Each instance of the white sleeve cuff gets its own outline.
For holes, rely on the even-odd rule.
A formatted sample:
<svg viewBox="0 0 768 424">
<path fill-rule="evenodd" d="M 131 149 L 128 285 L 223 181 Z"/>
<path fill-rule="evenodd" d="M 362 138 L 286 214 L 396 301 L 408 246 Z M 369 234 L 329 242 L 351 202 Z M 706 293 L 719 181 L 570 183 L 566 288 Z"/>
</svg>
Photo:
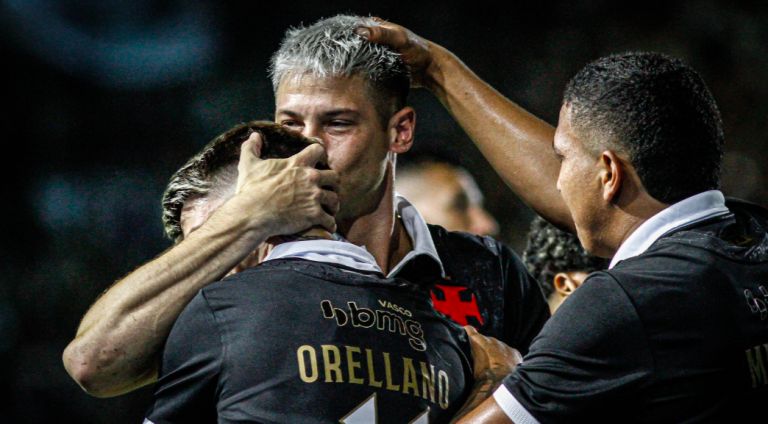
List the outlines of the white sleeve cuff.
<svg viewBox="0 0 768 424">
<path fill-rule="evenodd" d="M 142 424 L 156 424 L 154 423 L 148 419 L 146 417 Z"/>
<path fill-rule="evenodd" d="M 493 396 L 496 402 L 510 419 L 516 424 L 540 424 L 519 402 L 508 390 L 503 384 L 494 392 Z"/>
</svg>

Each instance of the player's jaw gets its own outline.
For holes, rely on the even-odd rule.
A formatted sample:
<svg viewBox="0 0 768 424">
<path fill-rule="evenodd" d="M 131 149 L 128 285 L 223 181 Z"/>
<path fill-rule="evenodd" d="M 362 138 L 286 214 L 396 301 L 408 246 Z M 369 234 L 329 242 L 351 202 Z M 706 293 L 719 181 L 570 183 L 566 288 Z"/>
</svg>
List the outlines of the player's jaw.
<svg viewBox="0 0 768 424">
<path fill-rule="evenodd" d="M 569 107 L 563 106 L 554 139 L 553 148 L 560 160 L 561 165 L 557 185 L 563 199 L 570 211 L 577 231 L 577 235 L 583 247 L 592 254 L 600 256 L 609 256 L 614 252 L 606 247 L 602 221 L 606 220 L 605 211 L 609 205 L 603 200 L 598 170 L 595 164 L 595 159 L 583 148 L 583 144 L 579 134 L 571 127 Z"/>
</svg>

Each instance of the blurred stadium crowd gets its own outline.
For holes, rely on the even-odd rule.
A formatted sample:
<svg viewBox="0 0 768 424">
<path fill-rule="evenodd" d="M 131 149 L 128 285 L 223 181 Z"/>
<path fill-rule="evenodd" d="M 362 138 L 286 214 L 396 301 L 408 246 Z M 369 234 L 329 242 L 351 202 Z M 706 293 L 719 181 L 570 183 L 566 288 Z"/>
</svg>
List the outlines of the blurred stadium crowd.
<svg viewBox="0 0 768 424">
<path fill-rule="evenodd" d="M 6 174 L 9 178 L 0 223 L 0 384 L 0 422 L 32 423 L 45 422 L 116 423 L 141 422 L 150 392 L 147 388 L 118 398 L 102 400 L 87 396 L 65 373 L 60 356 L 89 305 L 113 282 L 170 246 L 162 231 L 159 199 L 170 175 L 211 138 L 239 121 L 272 118 L 273 92 L 265 69 L 286 28 L 343 12 L 379 16 L 405 26 L 449 48 L 495 88 L 530 111 L 555 124 L 563 87 L 571 76 L 588 61 L 607 54 L 631 50 L 660 51 L 683 59 L 703 74 L 722 112 L 727 137 L 723 187 L 724 192 L 768 207 L 767 123 L 768 119 L 768 7 L 751 1 L 639 2 L 581 1 L 512 2 L 503 10 L 481 2 L 446 1 L 435 4 L 396 1 L 281 4 L 211 0 L 177 1 L 138 0 L 133 2 L 82 0 L 72 2 L 0 0 L 0 45 L 7 76 L 3 84 L 3 126 Z M 510 192 L 438 102 L 425 92 L 414 90 L 410 102 L 419 113 L 416 146 L 401 160 L 412 163 L 427 155 L 463 167 L 476 181 L 488 212 L 480 232 L 494 233 L 521 254 L 533 213 Z M 471 204 L 478 197 L 472 192 L 466 200 Z"/>
</svg>

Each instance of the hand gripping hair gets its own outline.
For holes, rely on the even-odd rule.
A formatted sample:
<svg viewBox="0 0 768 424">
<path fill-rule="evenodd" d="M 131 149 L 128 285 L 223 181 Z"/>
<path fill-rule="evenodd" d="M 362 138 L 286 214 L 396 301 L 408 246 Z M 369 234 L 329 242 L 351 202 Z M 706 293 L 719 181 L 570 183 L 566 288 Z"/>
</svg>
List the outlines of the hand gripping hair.
<svg viewBox="0 0 768 424">
<path fill-rule="evenodd" d="M 176 243 L 182 240 L 182 233 L 180 223 L 181 210 L 185 203 L 192 198 L 219 198 L 234 194 L 238 173 L 237 169 L 241 146 L 254 132 L 261 133 L 262 140 L 261 159 L 282 159 L 295 155 L 311 144 L 307 139 L 300 134 L 272 122 L 262 121 L 254 121 L 237 125 L 214 139 L 175 173 L 171 178 L 162 200 L 163 214 L 162 218 L 166 235 Z"/>
</svg>

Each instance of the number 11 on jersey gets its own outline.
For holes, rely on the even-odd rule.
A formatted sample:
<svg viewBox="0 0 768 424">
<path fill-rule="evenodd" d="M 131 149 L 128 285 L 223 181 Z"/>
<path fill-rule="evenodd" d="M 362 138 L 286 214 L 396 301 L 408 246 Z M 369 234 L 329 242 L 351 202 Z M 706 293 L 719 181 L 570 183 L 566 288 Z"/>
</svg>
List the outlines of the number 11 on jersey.
<svg viewBox="0 0 768 424">
<path fill-rule="evenodd" d="M 339 421 L 343 424 L 378 424 L 377 401 L 376 393 L 374 393 Z M 428 408 L 407 424 L 429 424 L 429 408 Z"/>
</svg>

